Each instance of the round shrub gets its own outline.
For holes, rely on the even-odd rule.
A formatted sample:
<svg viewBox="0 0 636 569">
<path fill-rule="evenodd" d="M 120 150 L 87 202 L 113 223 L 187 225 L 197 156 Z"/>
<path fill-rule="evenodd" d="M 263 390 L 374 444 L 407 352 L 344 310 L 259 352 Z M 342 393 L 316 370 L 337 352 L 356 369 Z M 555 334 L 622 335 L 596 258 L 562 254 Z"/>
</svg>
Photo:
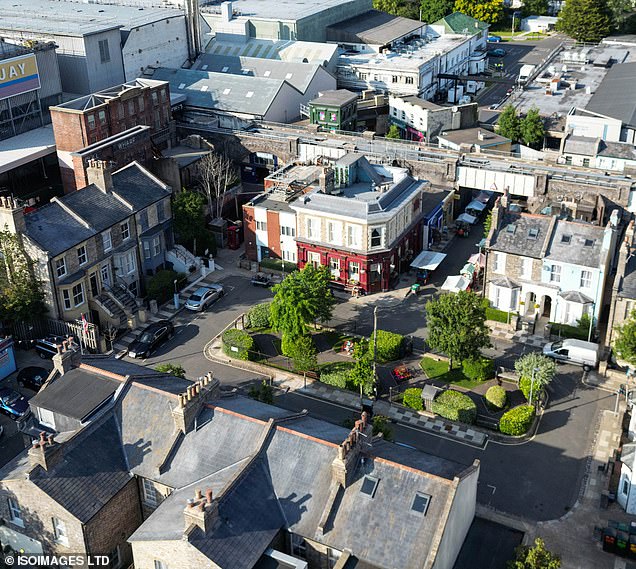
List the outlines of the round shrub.
<svg viewBox="0 0 636 569">
<path fill-rule="evenodd" d="M 258 304 L 249 309 L 246 315 L 246 321 L 245 326 L 249 328 L 268 328 L 270 325 L 270 312 L 271 302 Z"/>
<path fill-rule="evenodd" d="M 403 405 L 419 411 L 423 410 L 422 389 L 418 388 L 410 388 L 405 390 L 402 401 Z"/>
<path fill-rule="evenodd" d="M 485 381 L 494 377 L 494 364 L 493 360 L 483 357 L 465 360 L 462 364 L 462 371 L 467 378 L 477 381 Z"/>
<path fill-rule="evenodd" d="M 245 360 L 250 360 L 250 353 L 254 348 L 254 340 L 248 333 L 242 330 L 231 328 L 222 333 L 223 352 L 230 357 Z"/>
<path fill-rule="evenodd" d="M 519 436 L 525 434 L 531 426 L 535 417 L 535 410 L 533 406 L 529 405 L 521 405 L 510 410 L 503 415 L 500 420 L 499 427 L 500 431 L 504 434 L 515 436 Z"/>
<path fill-rule="evenodd" d="M 493 407 L 499 410 L 504 408 L 506 404 L 507 400 L 507 395 L 506 391 L 503 387 L 495 385 L 489 388 L 486 393 L 485 396 L 486 401 Z"/>
<path fill-rule="evenodd" d="M 405 337 L 399 334 L 382 330 L 377 330 L 377 361 L 381 363 L 392 361 L 401 357 Z M 373 344 L 371 341 L 368 348 L 373 351 Z"/>
<path fill-rule="evenodd" d="M 432 404 L 432 411 L 437 414 L 447 419 L 470 424 L 474 423 L 477 415 L 477 407 L 471 398 L 467 395 L 454 390 L 446 390 L 439 394 L 434 400 Z"/>
</svg>

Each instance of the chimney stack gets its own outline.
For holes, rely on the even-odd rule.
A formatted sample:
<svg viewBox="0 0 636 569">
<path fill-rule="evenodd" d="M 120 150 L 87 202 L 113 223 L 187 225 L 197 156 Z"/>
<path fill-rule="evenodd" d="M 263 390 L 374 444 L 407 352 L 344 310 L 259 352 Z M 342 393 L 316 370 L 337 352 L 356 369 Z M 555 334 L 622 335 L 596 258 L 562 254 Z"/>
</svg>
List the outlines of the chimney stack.
<svg viewBox="0 0 636 569">
<path fill-rule="evenodd" d="M 78 367 L 81 363 L 81 353 L 74 341 L 74 337 L 69 337 L 68 339 L 63 341 L 62 345 L 58 345 L 57 348 L 58 353 L 54 355 L 53 360 L 54 369 L 61 375 L 63 375 L 72 369 Z"/>
<path fill-rule="evenodd" d="M 208 488 L 205 493 L 205 498 L 201 498 L 201 490 L 196 490 L 195 500 L 189 500 L 184 512 L 185 528 L 184 535 L 187 539 L 194 527 L 199 527 L 207 536 L 217 528 L 220 521 L 218 498 L 214 499 L 212 489 Z"/>
<path fill-rule="evenodd" d="M 10 233 L 20 235 L 26 233 L 26 223 L 25 225 L 23 206 L 18 204 L 18 201 L 11 197 L 0 196 L 0 231 L 4 231 L 6 227 Z"/>
<path fill-rule="evenodd" d="M 335 193 L 335 178 L 333 169 L 328 167 L 323 167 L 321 172 L 319 175 L 319 185 L 323 193 L 331 195 Z"/>
<path fill-rule="evenodd" d="M 47 435 L 41 431 L 39 440 L 33 440 L 32 445 L 28 452 L 29 459 L 32 465 L 39 465 L 47 471 L 59 463 L 63 459 L 62 445 L 56 442 L 52 434 Z"/>
<path fill-rule="evenodd" d="M 110 193 L 113 189 L 113 183 L 110 168 L 105 161 L 97 160 L 89 160 L 86 172 L 88 184 L 93 184 L 105 193 Z"/>
<path fill-rule="evenodd" d="M 350 484 L 357 465 L 357 461 L 360 453 L 370 453 L 372 446 L 372 439 L 373 435 L 372 426 L 366 411 L 362 413 L 361 419 L 356 421 L 354 427 L 345 440 L 338 448 L 338 453 L 332 464 L 332 475 L 335 481 L 345 488 Z"/>
<path fill-rule="evenodd" d="M 177 428 L 185 434 L 189 432 L 192 428 L 196 418 L 205 404 L 208 400 L 217 398 L 219 396 L 220 384 L 219 380 L 213 377 L 211 372 L 209 372 L 192 385 L 188 386 L 185 393 L 178 395 L 178 403 L 176 407 L 172 409 L 172 414 Z"/>
</svg>

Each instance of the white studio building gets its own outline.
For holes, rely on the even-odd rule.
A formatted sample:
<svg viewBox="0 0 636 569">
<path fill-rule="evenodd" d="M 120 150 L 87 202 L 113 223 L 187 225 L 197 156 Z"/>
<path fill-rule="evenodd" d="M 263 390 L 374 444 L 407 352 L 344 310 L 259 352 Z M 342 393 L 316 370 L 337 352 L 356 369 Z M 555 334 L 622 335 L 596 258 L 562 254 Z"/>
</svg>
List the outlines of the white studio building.
<svg viewBox="0 0 636 569">
<path fill-rule="evenodd" d="M 371 89 L 401 96 L 413 95 L 432 100 L 439 92 L 446 92 L 453 88 L 454 79 L 439 76 L 445 74 L 465 76 L 472 75 L 485 71 L 487 63 L 486 39 L 489 25 L 459 13 L 452 14 L 434 24 L 428 25 L 415 21 L 371 11 L 365 15 L 328 28 L 328 41 L 335 42 L 343 49 L 338 62 L 337 75 L 339 87 L 359 91 Z M 465 84 L 465 93 L 475 93 L 484 86 L 483 82 L 469 79 Z M 457 102 L 461 94 L 455 93 L 451 102 Z"/>
</svg>

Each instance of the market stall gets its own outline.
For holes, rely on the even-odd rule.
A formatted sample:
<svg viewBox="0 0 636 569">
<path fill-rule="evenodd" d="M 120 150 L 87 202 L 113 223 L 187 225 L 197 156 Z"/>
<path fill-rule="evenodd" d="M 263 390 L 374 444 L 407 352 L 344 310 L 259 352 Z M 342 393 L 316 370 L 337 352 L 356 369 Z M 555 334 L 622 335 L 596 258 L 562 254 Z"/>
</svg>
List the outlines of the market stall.
<svg viewBox="0 0 636 569">
<path fill-rule="evenodd" d="M 452 292 L 466 291 L 470 289 L 470 281 L 465 277 L 460 275 L 448 276 L 445 281 L 441 287 L 441 290 Z"/>
<path fill-rule="evenodd" d="M 416 269 L 416 282 L 419 284 L 427 284 L 430 278 L 430 273 L 438 268 L 447 255 L 446 254 L 433 251 L 423 251 L 411 262 L 410 266 Z"/>
</svg>

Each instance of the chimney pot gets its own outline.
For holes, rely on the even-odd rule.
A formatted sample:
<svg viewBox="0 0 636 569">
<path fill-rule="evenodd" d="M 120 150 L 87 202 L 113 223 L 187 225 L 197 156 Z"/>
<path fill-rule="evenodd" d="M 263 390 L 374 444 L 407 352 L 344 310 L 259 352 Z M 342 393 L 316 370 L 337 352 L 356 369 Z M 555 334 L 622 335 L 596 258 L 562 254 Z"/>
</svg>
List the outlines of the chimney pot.
<svg viewBox="0 0 636 569">
<path fill-rule="evenodd" d="M 51 434 L 49 434 L 47 438 L 48 444 L 49 446 L 53 446 L 54 442 L 54 436 Z"/>
<path fill-rule="evenodd" d="M 43 431 L 41 431 L 39 435 L 40 437 L 40 441 L 39 441 L 41 446 L 44 446 L 45 444 L 45 432 Z"/>
<path fill-rule="evenodd" d="M 55 347 L 57 348 L 57 352 L 58 354 L 62 354 L 63 352 L 62 345 L 59 344 Z"/>
<path fill-rule="evenodd" d="M 213 490 L 210 488 L 209 487 L 206 491 L 206 500 L 207 504 L 211 504 L 212 502 L 213 494 Z"/>
<path fill-rule="evenodd" d="M 203 512 L 205 508 L 205 504 L 204 502 L 200 502 L 198 505 L 198 507 L 199 511 Z"/>
<path fill-rule="evenodd" d="M 197 500 L 201 500 L 202 498 L 202 491 L 200 489 L 196 489 L 195 493 L 195 497 Z"/>
</svg>

